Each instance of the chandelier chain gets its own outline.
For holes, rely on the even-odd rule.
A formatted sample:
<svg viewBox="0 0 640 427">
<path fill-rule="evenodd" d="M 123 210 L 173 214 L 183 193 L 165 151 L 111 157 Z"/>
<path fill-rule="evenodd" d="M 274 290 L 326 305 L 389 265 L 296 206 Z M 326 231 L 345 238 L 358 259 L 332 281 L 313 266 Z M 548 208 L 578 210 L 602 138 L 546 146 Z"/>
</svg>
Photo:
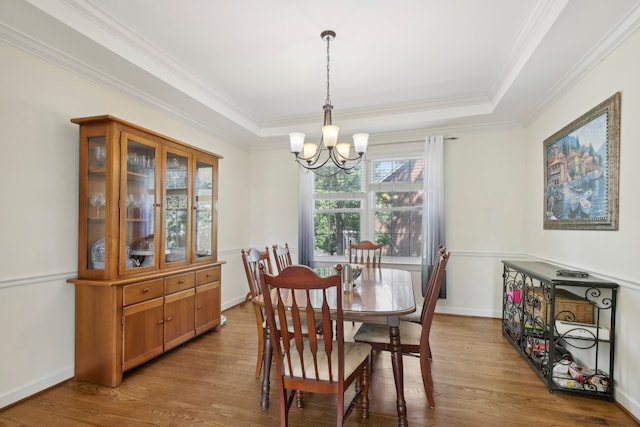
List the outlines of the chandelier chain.
<svg viewBox="0 0 640 427">
<path fill-rule="evenodd" d="M 327 47 L 326 46 L 327 53 L 326 57 L 327 61 L 327 97 L 325 103 L 327 104 L 331 104 L 330 95 L 330 42 L 331 38 L 330 37 L 326 37 L 326 41 Z"/>
</svg>

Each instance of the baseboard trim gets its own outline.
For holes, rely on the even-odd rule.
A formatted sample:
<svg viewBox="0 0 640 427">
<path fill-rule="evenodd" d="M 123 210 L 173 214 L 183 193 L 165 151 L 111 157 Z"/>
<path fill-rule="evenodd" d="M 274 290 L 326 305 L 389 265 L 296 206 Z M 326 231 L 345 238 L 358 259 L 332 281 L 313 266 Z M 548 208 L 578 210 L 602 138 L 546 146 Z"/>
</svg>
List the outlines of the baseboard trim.
<svg viewBox="0 0 640 427">
<path fill-rule="evenodd" d="M 4 408 L 7 406 L 15 404 L 25 399 L 33 396 L 70 379 L 74 377 L 74 367 L 67 367 L 52 374 L 38 379 L 37 380 L 20 387 L 10 390 L 0 396 L 0 409 Z"/>
</svg>

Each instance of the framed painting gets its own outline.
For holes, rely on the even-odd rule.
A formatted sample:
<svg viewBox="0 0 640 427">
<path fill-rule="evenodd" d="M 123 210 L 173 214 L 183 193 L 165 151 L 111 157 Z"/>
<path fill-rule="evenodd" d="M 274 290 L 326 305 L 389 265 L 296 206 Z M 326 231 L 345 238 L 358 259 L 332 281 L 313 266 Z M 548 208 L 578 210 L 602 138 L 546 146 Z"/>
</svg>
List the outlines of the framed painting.
<svg viewBox="0 0 640 427">
<path fill-rule="evenodd" d="M 618 230 L 620 111 L 621 94 L 618 92 L 551 136 L 544 141 L 544 229 Z"/>
</svg>

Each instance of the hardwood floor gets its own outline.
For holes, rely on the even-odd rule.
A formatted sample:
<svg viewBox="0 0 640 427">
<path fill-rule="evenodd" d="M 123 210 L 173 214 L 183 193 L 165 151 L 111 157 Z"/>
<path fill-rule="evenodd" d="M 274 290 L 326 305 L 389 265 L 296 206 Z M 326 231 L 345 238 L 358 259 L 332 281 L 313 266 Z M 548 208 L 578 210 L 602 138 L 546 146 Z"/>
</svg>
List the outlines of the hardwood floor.
<svg viewBox="0 0 640 427">
<path fill-rule="evenodd" d="M 0 426 L 210 426 L 279 426 L 278 398 L 272 387 L 270 409 L 264 413 L 259 409 L 261 380 L 254 377 L 257 342 L 253 309 L 249 303 L 226 311 L 228 322 L 220 333 L 208 333 L 126 374 L 121 387 L 111 388 L 71 380 L 0 411 Z M 476 427 L 506 426 L 640 426 L 615 404 L 607 401 L 559 393 L 551 394 L 524 361 L 501 335 L 499 319 L 491 319 L 436 315 L 431 336 L 436 409 L 428 409 L 417 358 L 408 356 L 404 358 L 405 391 L 410 426 Z M 346 419 L 345 426 L 396 426 L 395 392 L 389 353 L 376 355 L 370 393 L 370 419 L 362 421 L 358 409 Z M 305 409 L 291 408 L 290 426 L 330 426 L 335 424 L 335 399 L 320 395 L 305 394 Z"/>
</svg>

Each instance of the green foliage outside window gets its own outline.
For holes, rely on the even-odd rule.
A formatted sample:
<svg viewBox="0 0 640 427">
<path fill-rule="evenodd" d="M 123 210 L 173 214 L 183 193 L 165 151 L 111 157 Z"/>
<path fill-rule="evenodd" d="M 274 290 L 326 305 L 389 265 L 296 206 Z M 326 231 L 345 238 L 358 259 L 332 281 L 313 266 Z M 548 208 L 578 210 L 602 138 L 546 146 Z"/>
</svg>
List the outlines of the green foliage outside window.
<svg viewBox="0 0 640 427">
<path fill-rule="evenodd" d="M 362 191 L 362 186 L 361 167 L 359 166 L 354 169 L 351 173 L 347 174 L 343 172 L 337 172 L 338 170 L 335 166 L 329 167 L 324 166 L 329 170 L 333 169 L 337 173 L 334 175 L 314 175 L 314 188 L 316 193 L 339 193 L 358 192 Z"/>
<path fill-rule="evenodd" d="M 314 185 L 315 193 L 321 195 L 314 201 L 314 218 L 315 250 L 328 255 L 341 255 L 345 253 L 348 243 L 344 237 L 351 236 L 359 239 L 360 227 L 360 214 L 362 207 L 362 200 L 351 198 L 345 193 L 362 193 L 362 185 L 361 168 L 359 166 L 348 174 L 342 172 L 327 176 L 315 176 Z M 338 168 L 334 168 L 336 173 Z"/>
</svg>

